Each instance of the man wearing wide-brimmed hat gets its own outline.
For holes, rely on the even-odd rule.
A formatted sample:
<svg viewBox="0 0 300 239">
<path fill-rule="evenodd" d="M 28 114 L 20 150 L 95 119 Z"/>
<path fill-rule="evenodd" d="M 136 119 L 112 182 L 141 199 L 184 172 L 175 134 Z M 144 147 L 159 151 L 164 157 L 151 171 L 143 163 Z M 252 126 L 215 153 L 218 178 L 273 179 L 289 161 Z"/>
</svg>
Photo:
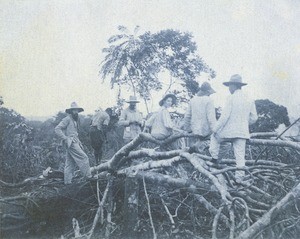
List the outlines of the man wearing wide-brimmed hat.
<svg viewBox="0 0 300 239">
<path fill-rule="evenodd" d="M 78 113 L 85 111 L 74 102 L 73 101 L 70 108 L 68 108 L 64 111 L 69 114 L 55 127 L 55 132 L 62 140 L 67 149 L 65 166 L 64 171 L 64 183 L 69 185 L 72 181 L 73 175 L 75 169 L 76 163 L 84 177 L 88 179 L 92 178 L 89 161 L 88 157 L 83 150 L 82 144 L 79 140 L 78 136 L 79 120 Z"/>
<path fill-rule="evenodd" d="M 124 143 L 126 144 L 136 137 L 141 131 L 141 129 L 143 122 L 142 113 L 137 110 L 136 105 L 139 102 L 135 96 L 130 96 L 129 100 L 125 102 L 129 103 L 129 107 L 123 110 L 121 113 L 119 121 L 119 125 L 125 126 L 124 131 L 124 136 L 123 134 Z"/>
<path fill-rule="evenodd" d="M 255 105 L 253 101 L 248 100 L 242 91 L 242 87 L 248 84 L 242 82 L 242 77 L 237 74 L 232 76 L 228 82 L 224 82 L 223 84 L 228 87 L 231 94 L 228 98 L 220 118 L 213 129 L 214 134 L 211 136 L 210 151 L 214 162 L 218 162 L 218 158 L 220 143 L 228 140 L 232 142 L 234 153 L 236 160 L 237 167 L 241 167 L 245 166 L 245 151 L 246 139 L 249 139 L 249 124 L 254 123 L 257 119 L 257 115 Z M 236 174 L 236 178 L 240 180 L 244 177 L 244 171 L 237 170 Z"/>
<path fill-rule="evenodd" d="M 190 149 L 197 152 L 202 151 L 204 144 L 201 143 L 201 139 L 208 137 L 212 134 L 212 130 L 216 123 L 216 119 L 215 108 L 212 100 L 210 97 L 211 94 L 215 93 L 211 86 L 208 82 L 204 82 L 199 89 L 196 95 L 191 99 L 184 118 L 184 129 L 189 132 L 191 132 L 198 136 L 190 141 L 191 146 Z"/>
</svg>

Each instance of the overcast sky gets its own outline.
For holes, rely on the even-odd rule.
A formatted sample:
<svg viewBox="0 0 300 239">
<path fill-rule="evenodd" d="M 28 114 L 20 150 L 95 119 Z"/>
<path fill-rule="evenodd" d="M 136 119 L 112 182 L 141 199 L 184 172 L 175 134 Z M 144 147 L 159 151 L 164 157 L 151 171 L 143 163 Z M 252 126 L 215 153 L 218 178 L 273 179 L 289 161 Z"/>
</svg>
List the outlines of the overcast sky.
<svg viewBox="0 0 300 239">
<path fill-rule="evenodd" d="M 221 84 L 233 74 L 239 73 L 248 84 L 244 89 L 253 99 L 268 99 L 288 107 L 290 114 L 299 117 L 300 103 L 300 0 L 249 1 L 243 0 L 188 0 L 150 0 L 146 1 L 130 0 L 125 1 L 101 0 L 50 0 L 0 0 L 0 94 L 3 98 L 6 106 L 15 110 L 25 116 L 51 116 L 69 106 L 72 101 L 76 101 L 89 113 L 93 113 L 96 108 L 116 105 L 116 92 L 110 90 L 108 84 L 103 84 L 99 76 L 99 64 L 104 59 L 101 49 L 108 46 L 107 39 L 112 35 L 118 33 L 117 26 L 122 24 L 132 31 L 139 24 L 141 34 L 146 31 L 156 32 L 160 30 L 171 28 L 192 33 L 198 46 L 198 52 L 210 67 L 217 71 L 217 77 L 211 83 L 218 93 L 214 95 L 215 104 L 220 106 L 228 94 L 228 89 Z M 153 103 L 154 109 L 160 97 L 159 92 Z M 207 76 L 201 76 L 199 80 L 200 84 Z"/>
</svg>

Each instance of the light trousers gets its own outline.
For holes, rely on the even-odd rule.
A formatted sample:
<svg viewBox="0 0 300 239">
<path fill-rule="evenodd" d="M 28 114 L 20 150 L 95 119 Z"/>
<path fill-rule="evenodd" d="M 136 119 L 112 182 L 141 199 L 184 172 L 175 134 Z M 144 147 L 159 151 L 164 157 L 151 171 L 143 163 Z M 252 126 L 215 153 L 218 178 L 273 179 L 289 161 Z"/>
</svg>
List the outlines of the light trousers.
<svg viewBox="0 0 300 239">
<path fill-rule="evenodd" d="M 88 178 L 92 177 L 90 168 L 89 159 L 88 157 L 83 150 L 80 144 L 80 142 L 73 142 L 67 150 L 66 159 L 64 170 L 64 183 L 69 185 L 72 181 L 73 176 L 76 164 L 78 165 L 79 169 L 84 177 Z"/>
<path fill-rule="evenodd" d="M 230 141 L 232 144 L 234 153 L 236 160 L 236 165 L 237 167 L 241 167 L 245 166 L 245 153 L 246 139 L 240 138 L 233 138 L 229 139 L 221 138 L 216 138 L 213 134 L 211 137 L 210 146 L 210 150 L 209 148 L 210 153 L 213 158 L 218 159 L 219 152 L 221 143 L 226 141 Z M 243 178 L 245 174 L 244 171 L 238 170 L 237 170 L 235 174 L 236 178 L 240 178 L 239 179 Z"/>
</svg>

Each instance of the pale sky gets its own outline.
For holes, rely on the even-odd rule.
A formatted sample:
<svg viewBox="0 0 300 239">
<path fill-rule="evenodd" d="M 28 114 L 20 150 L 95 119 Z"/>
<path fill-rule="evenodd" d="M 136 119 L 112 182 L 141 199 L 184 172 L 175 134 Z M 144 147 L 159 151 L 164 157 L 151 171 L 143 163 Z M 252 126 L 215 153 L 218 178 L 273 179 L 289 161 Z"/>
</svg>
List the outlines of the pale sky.
<svg viewBox="0 0 300 239">
<path fill-rule="evenodd" d="M 122 24 L 132 31 L 139 24 L 141 34 L 147 31 L 155 32 L 169 28 L 192 33 L 198 46 L 198 52 L 205 62 L 217 72 L 217 77 L 211 82 L 217 93 L 213 96 L 216 105 L 221 105 L 228 94 L 228 89 L 221 84 L 238 72 L 248 84 L 244 89 L 248 95 L 254 99 L 268 99 L 288 107 L 290 114 L 299 117 L 300 103 L 300 1 L 296 0 L 204 0 L 150 0 L 146 1 L 130 0 L 125 1 L 107 0 L 50 0 L 0 0 L 0 95 L 4 97 L 5 107 L 12 108 L 25 116 L 51 116 L 68 107 L 73 100 L 85 109 L 85 113 L 93 113 L 99 106 L 103 108 L 115 105 L 117 92 L 110 90 L 109 83 L 103 85 L 98 73 L 104 56 L 101 49 L 108 46 L 107 39 L 114 34 L 118 33 L 117 26 Z M 162 93 L 156 93 L 152 103 L 154 111 Z M 198 78 L 200 83 L 207 78 L 203 76 Z"/>
</svg>

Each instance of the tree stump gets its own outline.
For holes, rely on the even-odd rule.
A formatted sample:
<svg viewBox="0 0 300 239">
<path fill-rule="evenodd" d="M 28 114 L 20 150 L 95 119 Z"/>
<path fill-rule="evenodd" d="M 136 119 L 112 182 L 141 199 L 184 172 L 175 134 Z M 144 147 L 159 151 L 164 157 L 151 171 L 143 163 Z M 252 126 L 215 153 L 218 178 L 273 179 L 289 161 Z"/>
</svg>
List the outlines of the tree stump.
<svg viewBox="0 0 300 239">
<path fill-rule="evenodd" d="M 125 188 L 124 209 L 124 235 L 128 238 L 137 238 L 136 228 L 138 220 L 138 213 L 139 191 L 139 183 L 137 177 L 132 175 L 125 178 Z"/>
</svg>

